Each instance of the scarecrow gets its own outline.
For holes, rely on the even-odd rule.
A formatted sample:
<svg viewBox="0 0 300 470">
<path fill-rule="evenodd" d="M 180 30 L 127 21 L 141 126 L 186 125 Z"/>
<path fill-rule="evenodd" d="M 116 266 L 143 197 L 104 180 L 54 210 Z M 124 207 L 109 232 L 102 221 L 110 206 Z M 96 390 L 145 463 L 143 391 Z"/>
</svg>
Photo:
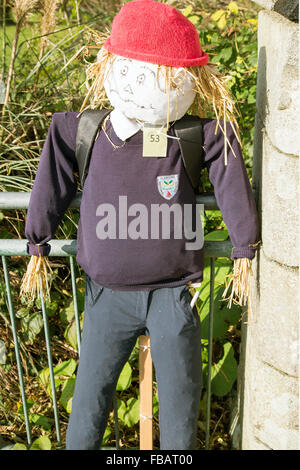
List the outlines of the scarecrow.
<svg viewBox="0 0 300 470">
<path fill-rule="evenodd" d="M 247 303 L 249 277 L 259 235 L 257 211 L 242 156 L 235 107 L 226 86 L 226 79 L 209 60 L 208 55 L 203 51 L 194 25 L 172 6 L 151 0 L 135 0 L 125 4 L 114 18 L 109 36 L 92 31 L 98 49 L 97 60 L 86 69 L 88 92 L 79 112 L 54 113 L 43 149 L 30 199 L 25 230 L 28 254 L 32 255 L 21 288 L 21 294 L 33 298 L 41 292 L 49 296 L 48 280 L 51 269 L 48 259 L 51 247 L 47 242 L 54 237 L 55 231 L 77 190 L 76 136 L 81 115 L 87 108 L 100 109 L 108 105 L 110 110 L 101 124 L 93 145 L 87 176 L 84 181 L 77 238 L 77 261 L 84 271 L 86 280 L 85 309 L 80 358 L 67 435 L 67 449 L 99 449 L 106 426 L 113 393 L 120 373 L 140 334 L 150 335 L 152 356 L 158 384 L 160 440 L 161 449 L 195 449 L 197 420 L 202 385 L 201 326 L 196 307 L 192 303 L 191 287 L 197 288 L 202 284 L 204 260 L 203 244 L 193 243 L 200 218 L 196 202 L 196 196 L 184 163 L 181 139 L 176 132 L 176 126 L 189 115 L 198 116 L 203 136 L 203 159 L 233 245 L 232 256 L 235 265 L 224 295 L 230 291 L 229 302 Z M 174 216 L 183 207 L 191 208 L 190 231 L 183 231 L 187 219 Z M 154 210 L 162 211 L 152 224 Z M 168 237 L 161 225 L 168 222 Z M 210 110 L 214 111 L 215 119 L 206 117 Z"/>
</svg>

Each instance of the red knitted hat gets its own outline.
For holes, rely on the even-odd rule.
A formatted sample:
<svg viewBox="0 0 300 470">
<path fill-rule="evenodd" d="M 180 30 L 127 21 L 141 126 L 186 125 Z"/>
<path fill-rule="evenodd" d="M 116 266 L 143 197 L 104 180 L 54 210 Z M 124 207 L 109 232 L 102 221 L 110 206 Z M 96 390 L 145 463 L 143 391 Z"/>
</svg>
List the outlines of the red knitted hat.
<svg viewBox="0 0 300 470">
<path fill-rule="evenodd" d="M 156 64 L 178 67 L 186 67 L 204 65 L 208 64 L 208 55 L 202 50 L 197 32 L 195 27 L 186 17 L 173 7 L 169 5 L 160 3 L 153 0 L 134 0 L 123 5 L 119 12 L 115 17 L 112 24 L 111 34 L 104 44 L 105 49 L 114 54 L 128 58 L 149 62 Z"/>
</svg>

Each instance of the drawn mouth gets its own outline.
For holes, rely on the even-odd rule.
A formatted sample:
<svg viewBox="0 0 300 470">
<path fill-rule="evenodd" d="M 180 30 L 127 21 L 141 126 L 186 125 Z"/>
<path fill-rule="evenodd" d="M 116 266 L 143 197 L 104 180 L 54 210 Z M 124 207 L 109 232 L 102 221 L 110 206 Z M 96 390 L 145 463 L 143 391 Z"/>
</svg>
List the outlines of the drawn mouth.
<svg viewBox="0 0 300 470">
<path fill-rule="evenodd" d="M 155 110 L 151 103 L 149 108 L 145 106 L 139 105 L 132 100 L 128 99 L 126 99 L 122 98 L 118 92 L 116 90 L 112 89 L 110 90 L 111 94 L 112 92 L 116 93 L 121 100 L 122 101 L 126 103 L 132 103 L 136 106 L 141 109 L 148 110 Z"/>
</svg>

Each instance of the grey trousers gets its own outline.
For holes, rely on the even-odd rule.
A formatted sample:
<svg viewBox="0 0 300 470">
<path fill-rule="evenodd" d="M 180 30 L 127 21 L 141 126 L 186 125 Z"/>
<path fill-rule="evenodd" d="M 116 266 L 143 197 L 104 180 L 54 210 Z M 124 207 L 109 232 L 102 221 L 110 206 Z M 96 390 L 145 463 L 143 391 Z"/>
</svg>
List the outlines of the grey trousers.
<svg viewBox="0 0 300 470">
<path fill-rule="evenodd" d="M 195 450 L 196 442 L 197 423 L 202 383 L 201 334 L 200 320 L 196 307 L 190 308 L 191 295 L 187 286 L 155 289 L 150 291 L 118 291 L 105 288 L 95 282 L 86 274 L 85 309 L 80 356 L 70 418 L 68 424 L 66 440 L 66 450 L 96 450 L 100 448 L 112 401 L 113 392 L 123 367 L 129 357 L 139 335 L 150 335 L 152 360 L 154 365 L 158 389 L 159 411 L 160 448 L 166 450 Z"/>
</svg>

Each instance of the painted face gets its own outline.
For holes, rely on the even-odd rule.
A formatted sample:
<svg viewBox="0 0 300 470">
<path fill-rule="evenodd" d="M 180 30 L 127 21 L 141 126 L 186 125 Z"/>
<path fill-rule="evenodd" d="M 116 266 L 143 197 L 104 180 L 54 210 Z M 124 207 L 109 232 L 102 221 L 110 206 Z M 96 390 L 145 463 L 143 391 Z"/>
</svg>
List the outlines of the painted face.
<svg viewBox="0 0 300 470">
<path fill-rule="evenodd" d="M 117 109 L 130 119 L 134 119 L 153 124 L 165 124 L 167 121 L 168 109 L 168 93 L 165 87 L 165 79 L 164 74 L 161 70 L 157 75 L 157 65 L 132 59 L 125 58 L 118 56 L 113 63 L 104 83 L 105 90 L 113 108 Z M 170 86 L 170 121 L 174 121 L 180 119 L 186 112 L 193 102 L 196 94 L 193 90 L 193 79 L 189 74 L 185 74 L 183 68 L 175 69 L 173 83 L 175 80 L 176 88 Z"/>
</svg>

